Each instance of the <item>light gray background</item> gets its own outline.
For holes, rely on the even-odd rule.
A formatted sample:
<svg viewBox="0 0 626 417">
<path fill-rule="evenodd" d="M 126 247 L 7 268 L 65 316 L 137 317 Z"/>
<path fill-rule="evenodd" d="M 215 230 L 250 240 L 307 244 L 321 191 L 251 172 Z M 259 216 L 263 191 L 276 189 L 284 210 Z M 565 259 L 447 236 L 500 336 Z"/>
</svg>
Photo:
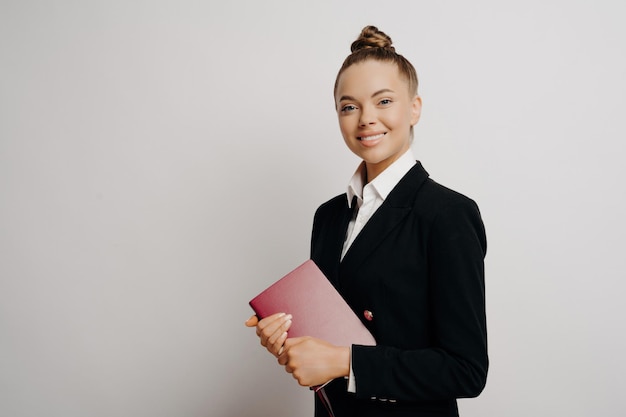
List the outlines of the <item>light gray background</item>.
<svg viewBox="0 0 626 417">
<path fill-rule="evenodd" d="M 433 178 L 478 200 L 488 232 L 487 285 L 491 368 L 486 389 L 478 399 L 460 401 L 462 416 L 614 416 L 623 414 L 624 364 L 625 193 L 626 35 L 623 1 L 295 1 L 1 1 L 0 13 L 0 415 L 13 417 L 190 416 L 312 416 L 312 396 L 274 362 L 243 323 L 250 314 L 248 299 L 307 258 L 312 217 L 317 205 L 341 191 L 358 162 L 342 143 L 333 108 L 331 84 L 350 44 L 365 24 L 375 24 L 391 35 L 398 49 L 417 66 L 425 109 L 416 131 L 415 151 Z"/>
</svg>

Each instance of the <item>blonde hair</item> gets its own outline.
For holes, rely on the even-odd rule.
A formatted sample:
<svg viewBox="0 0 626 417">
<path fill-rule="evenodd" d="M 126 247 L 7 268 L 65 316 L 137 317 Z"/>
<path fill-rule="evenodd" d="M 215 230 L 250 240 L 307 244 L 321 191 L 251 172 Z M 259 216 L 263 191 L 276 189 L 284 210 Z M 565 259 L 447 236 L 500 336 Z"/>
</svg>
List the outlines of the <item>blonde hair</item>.
<svg viewBox="0 0 626 417">
<path fill-rule="evenodd" d="M 351 54 L 344 61 L 337 75 L 334 87 L 333 95 L 336 94 L 339 79 L 342 73 L 349 67 L 353 65 L 370 59 L 378 61 L 395 63 L 401 76 L 407 80 L 410 95 L 417 95 L 418 81 L 416 71 L 412 64 L 403 56 L 395 52 L 391 38 L 386 34 L 374 26 L 366 26 L 361 32 L 359 36 L 351 45 Z"/>
</svg>

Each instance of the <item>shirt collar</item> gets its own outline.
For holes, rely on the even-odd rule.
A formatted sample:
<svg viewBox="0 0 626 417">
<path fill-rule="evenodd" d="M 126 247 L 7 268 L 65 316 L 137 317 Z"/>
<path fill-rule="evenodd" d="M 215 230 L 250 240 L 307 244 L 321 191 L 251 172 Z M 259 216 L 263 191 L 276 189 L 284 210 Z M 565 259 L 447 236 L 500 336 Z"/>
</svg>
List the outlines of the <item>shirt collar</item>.
<svg viewBox="0 0 626 417">
<path fill-rule="evenodd" d="M 370 183 L 381 198 L 384 201 L 392 190 L 404 176 L 416 163 L 416 159 L 411 148 L 410 148 L 373 180 Z M 365 183 L 366 170 L 364 161 L 362 161 L 349 182 L 347 190 L 347 198 L 349 207 L 352 207 L 352 201 L 355 196 L 361 201 L 363 197 L 363 190 Z"/>
</svg>

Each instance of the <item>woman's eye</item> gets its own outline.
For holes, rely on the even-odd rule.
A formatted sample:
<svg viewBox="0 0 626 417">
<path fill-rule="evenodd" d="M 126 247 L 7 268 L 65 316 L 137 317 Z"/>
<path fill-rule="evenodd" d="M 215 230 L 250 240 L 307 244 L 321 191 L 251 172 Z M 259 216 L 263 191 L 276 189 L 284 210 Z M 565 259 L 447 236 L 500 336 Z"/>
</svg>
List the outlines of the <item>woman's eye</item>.
<svg viewBox="0 0 626 417">
<path fill-rule="evenodd" d="M 342 113 L 343 112 L 348 112 L 352 111 L 356 109 L 356 106 L 352 105 L 346 105 L 341 108 Z"/>
<path fill-rule="evenodd" d="M 387 105 L 392 103 L 393 102 L 389 99 L 383 99 L 378 103 L 382 105 Z"/>
</svg>

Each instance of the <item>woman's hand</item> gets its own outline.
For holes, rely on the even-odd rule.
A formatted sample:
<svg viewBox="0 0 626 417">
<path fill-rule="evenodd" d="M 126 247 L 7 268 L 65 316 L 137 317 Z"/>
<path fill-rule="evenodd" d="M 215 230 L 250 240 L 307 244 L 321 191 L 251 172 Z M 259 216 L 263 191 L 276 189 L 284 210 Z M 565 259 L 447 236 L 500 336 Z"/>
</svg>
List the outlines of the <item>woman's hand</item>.
<svg viewBox="0 0 626 417">
<path fill-rule="evenodd" d="M 265 347 L 271 353 L 277 358 L 282 353 L 284 344 L 287 339 L 287 332 L 291 324 L 292 316 L 289 314 L 281 313 L 277 313 L 260 320 L 254 315 L 245 322 L 245 325 L 249 327 L 256 327 L 256 334 L 259 336 L 261 345 Z"/>
<path fill-rule="evenodd" d="M 291 374 L 298 382 L 301 386 L 312 386 L 321 385 L 333 379 L 349 375 L 350 361 L 350 348 L 335 346 L 325 341 L 311 337 L 306 336 L 286 339 L 282 352 L 278 356 L 278 363 L 284 366 L 286 371 Z"/>
</svg>

